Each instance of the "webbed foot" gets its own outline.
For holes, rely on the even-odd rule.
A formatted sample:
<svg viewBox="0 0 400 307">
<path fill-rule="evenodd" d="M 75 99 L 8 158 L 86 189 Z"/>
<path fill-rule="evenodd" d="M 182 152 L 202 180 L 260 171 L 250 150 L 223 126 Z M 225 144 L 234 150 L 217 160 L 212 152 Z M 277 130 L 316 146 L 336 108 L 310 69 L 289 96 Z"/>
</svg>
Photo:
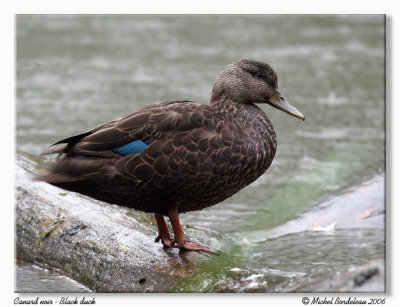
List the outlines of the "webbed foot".
<svg viewBox="0 0 400 307">
<path fill-rule="evenodd" d="M 168 210 L 168 215 L 173 229 L 174 235 L 174 240 L 172 243 L 172 247 L 181 249 L 182 250 L 197 251 L 201 251 L 209 253 L 220 253 L 207 247 L 191 241 L 187 240 L 179 220 L 179 213 L 177 209 L 172 208 Z"/>
<path fill-rule="evenodd" d="M 207 247 L 197 243 L 187 240 L 184 241 L 184 242 L 180 244 L 176 242 L 171 246 L 174 247 L 185 250 L 194 251 L 202 251 L 204 252 L 217 254 L 218 252 L 211 249 Z"/>
<path fill-rule="evenodd" d="M 155 242 L 159 242 L 161 240 L 162 243 L 164 247 L 172 247 L 173 243 L 174 243 L 174 239 L 169 236 L 167 237 L 162 236 L 161 234 L 160 234 L 156 237 Z"/>
</svg>

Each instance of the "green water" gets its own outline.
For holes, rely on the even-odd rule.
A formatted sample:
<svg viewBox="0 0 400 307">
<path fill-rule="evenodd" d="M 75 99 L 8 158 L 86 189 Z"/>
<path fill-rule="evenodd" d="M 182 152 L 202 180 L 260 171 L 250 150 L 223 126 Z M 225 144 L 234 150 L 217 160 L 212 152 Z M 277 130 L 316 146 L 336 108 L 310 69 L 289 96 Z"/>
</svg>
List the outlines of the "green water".
<svg viewBox="0 0 400 307">
<path fill-rule="evenodd" d="M 208 242 L 226 253 L 226 260 L 211 261 L 207 267 L 201 269 L 189 289 L 184 282 L 176 288 L 182 291 L 201 291 L 215 289 L 222 281 L 230 278 L 230 269 L 237 267 L 259 273 L 270 283 L 289 276 L 301 274 L 322 266 L 345 268 L 384 256 L 384 225 L 367 227 L 361 230 L 353 228 L 339 229 L 327 236 L 299 233 L 284 238 L 253 242 L 251 232 L 268 236 L 269 231 L 312 209 L 323 199 L 385 171 L 385 23 L 383 15 L 319 16 L 315 15 L 187 16 L 21 16 L 16 17 L 16 149 L 36 155 L 59 139 L 81 132 L 146 105 L 168 100 L 188 99 L 207 104 L 215 77 L 227 64 L 242 58 L 260 59 L 270 63 L 278 73 L 279 87 L 285 98 L 303 113 L 307 119 L 303 122 L 268 106 L 261 106 L 273 122 L 278 138 L 278 150 L 271 168 L 254 183 L 218 206 L 181 216 L 183 221 L 189 227 L 206 228 L 218 238 L 218 242 Z M 304 252 L 302 246 L 320 247 L 322 256 L 317 259 Z M 355 238 L 367 246 L 356 252 L 348 249 Z M 247 241 L 250 248 L 242 249 Z"/>
</svg>

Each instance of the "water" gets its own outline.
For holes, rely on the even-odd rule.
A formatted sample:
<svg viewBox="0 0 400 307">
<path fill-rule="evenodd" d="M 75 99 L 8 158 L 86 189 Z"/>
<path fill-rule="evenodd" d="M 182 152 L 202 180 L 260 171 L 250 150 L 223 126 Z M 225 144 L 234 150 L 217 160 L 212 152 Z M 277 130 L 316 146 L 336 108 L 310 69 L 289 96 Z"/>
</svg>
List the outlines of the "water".
<svg viewBox="0 0 400 307">
<path fill-rule="evenodd" d="M 182 215 L 183 222 L 200 227 L 206 227 L 222 235 L 224 251 L 246 266 L 268 278 L 279 278 L 306 273 L 321 263 L 340 269 L 364 263 L 371 259 L 384 257 L 384 226 L 371 223 L 368 227 L 335 229 L 333 234 L 321 236 L 317 233 L 303 231 L 262 241 L 259 236 L 267 238 L 271 231 L 315 209 L 320 202 L 331 195 L 383 173 L 385 169 L 385 47 L 385 25 L 383 15 L 323 16 L 314 15 L 190 16 L 21 16 L 16 17 L 16 124 L 17 150 L 37 154 L 59 139 L 85 131 L 99 124 L 126 114 L 146 105 L 168 100 L 187 99 L 205 103 L 209 100 L 213 83 L 218 73 L 225 65 L 242 58 L 260 59 L 269 62 L 278 73 L 279 87 L 285 98 L 303 113 L 307 119 L 303 122 L 268 106 L 261 106 L 273 123 L 278 136 L 278 151 L 272 166 L 261 178 L 220 205 L 202 211 Z M 309 255 L 305 253 L 304 246 L 311 250 L 319 248 L 320 253 Z M 348 247 L 355 241 L 364 247 L 359 250 Z"/>
<path fill-rule="evenodd" d="M 21 278 L 16 278 L 16 283 L 15 288 L 16 292 L 40 292 L 42 293 L 47 292 L 51 293 L 58 292 L 90 292 L 89 289 L 74 281 L 64 276 L 60 273 L 54 270 L 50 269 L 46 269 L 42 267 L 24 262 L 18 262 L 18 264 L 16 267 L 16 275 Z"/>
</svg>

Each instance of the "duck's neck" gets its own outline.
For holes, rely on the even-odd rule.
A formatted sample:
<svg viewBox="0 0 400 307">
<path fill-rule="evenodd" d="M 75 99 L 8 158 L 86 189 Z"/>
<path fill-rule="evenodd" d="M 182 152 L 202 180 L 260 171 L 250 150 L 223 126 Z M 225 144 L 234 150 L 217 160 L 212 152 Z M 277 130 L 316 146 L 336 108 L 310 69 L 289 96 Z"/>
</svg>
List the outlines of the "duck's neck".
<svg viewBox="0 0 400 307">
<path fill-rule="evenodd" d="M 210 107 L 217 113 L 225 118 L 230 119 L 239 117 L 240 118 L 243 110 L 248 108 L 248 105 L 242 104 L 230 99 L 225 97 L 221 97 L 220 99 L 212 99 L 209 103 Z"/>
<path fill-rule="evenodd" d="M 240 122 L 250 124 L 254 123 L 254 120 L 263 122 L 264 124 L 273 127 L 267 115 L 259 107 L 252 103 L 244 103 L 238 102 L 228 98 L 222 98 L 218 100 L 213 100 L 212 98 L 208 105 L 218 114 L 225 118 L 239 123 Z"/>
<path fill-rule="evenodd" d="M 276 135 L 271 122 L 265 112 L 253 103 L 239 103 L 229 99 L 224 99 L 214 100 L 212 99 L 209 104 L 212 109 L 219 115 L 226 119 L 238 124 L 246 131 L 251 134 L 260 141 L 266 142 L 276 150 Z"/>
<path fill-rule="evenodd" d="M 271 122 L 266 114 L 257 105 L 250 103 L 240 103 L 229 100 L 220 100 L 216 101 L 211 100 L 209 104 L 216 114 L 217 114 L 226 120 L 238 125 L 246 139 L 245 151 L 244 151 L 249 158 L 245 167 L 252 172 L 251 177 L 254 180 L 263 173 L 271 164 L 277 148 L 276 135 Z M 257 169 L 257 171 L 252 170 Z"/>
</svg>

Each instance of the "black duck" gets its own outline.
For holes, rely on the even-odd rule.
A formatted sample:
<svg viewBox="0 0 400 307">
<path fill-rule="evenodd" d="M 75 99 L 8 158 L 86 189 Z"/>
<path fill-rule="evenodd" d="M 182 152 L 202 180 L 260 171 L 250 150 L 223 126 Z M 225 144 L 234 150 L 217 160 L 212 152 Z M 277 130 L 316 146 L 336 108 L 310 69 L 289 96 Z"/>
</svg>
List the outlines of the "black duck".
<svg viewBox="0 0 400 307">
<path fill-rule="evenodd" d="M 178 218 L 180 213 L 202 209 L 216 204 L 231 196 L 255 180 L 267 170 L 274 157 L 277 145 L 275 132 L 271 123 L 267 116 L 255 103 L 266 103 L 303 120 L 304 116 L 284 99 L 278 90 L 277 76 L 271 66 L 263 62 L 251 60 L 240 60 L 229 65 L 220 73 L 215 82 L 209 104 L 205 105 L 190 101 L 170 101 L 147 106 L 126 116 L 108 122 L 84 133 L 61 140 L 53 145 L 63 144 L 43 154 L 58 153 L 62 154 L 49 173 L 40 175 L 38 179 L 70 191 L 78 192 L 103 201 L 155 214 L 158 227 L 158 235 L 155 241 L 161 241 L 164 246 L 192 250 L 212 252 L 209 248 L 186 239 Z M 169 217 L 175 237 L 171 237 L 163 215 Z"/>
</svg>

